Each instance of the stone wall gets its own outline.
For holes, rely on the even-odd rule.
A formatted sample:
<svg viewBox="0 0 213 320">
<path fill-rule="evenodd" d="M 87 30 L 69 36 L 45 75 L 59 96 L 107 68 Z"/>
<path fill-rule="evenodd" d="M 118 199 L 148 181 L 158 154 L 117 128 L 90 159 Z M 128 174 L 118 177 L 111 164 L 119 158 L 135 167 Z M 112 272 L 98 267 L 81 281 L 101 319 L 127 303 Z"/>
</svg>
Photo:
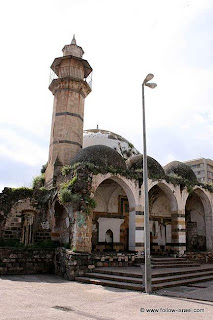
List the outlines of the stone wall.
<svg viewBox="0 0 213 320">
<path fill-rule="evenodd" d="M 89 254 L 85 253 L 75 253 L 68 249 L 62 248 L 57 248 L 56 250 L 54 263 L 55 265 L 55 273 L 60 276 L 64 277 L 66 279 L 70 280 L 74 280 L 78 276 L 83 276 L 85 273 L 90 272 L 96 267 L 121 266 L 119 267 L 126 266 L 133 266 L 135 259 L 135 253 L 93 253 Z"/>
<path fill-rule="evenodd" d="M 202 263 L 204 262 L 209 263 L 213 263 L 213 252 L 207 251 L 205 252 L 186 252 L 186 257 L 188 260 L 192 260 L 197 261 Z"/>
<path fill-rule="evenodd" d="M 54 257 L 54 249 L 27 249 L 19 248 L 21 249 L 15 248 L 0 248 L 0 275 L 24 274 L 48 273 L 54 273 L 54 265 L 53 261 Z"/>
</svg>

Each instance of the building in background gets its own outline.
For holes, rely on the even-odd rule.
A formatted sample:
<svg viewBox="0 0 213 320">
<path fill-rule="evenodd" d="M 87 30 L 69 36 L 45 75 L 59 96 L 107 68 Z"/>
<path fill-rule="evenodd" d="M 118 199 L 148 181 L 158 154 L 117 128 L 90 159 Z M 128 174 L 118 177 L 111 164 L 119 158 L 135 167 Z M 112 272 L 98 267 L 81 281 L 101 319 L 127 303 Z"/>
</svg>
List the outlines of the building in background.
<svg viewBox="0 0 213 320">
<path fill-rule="evenodd" d="M 191 168 L 194 172 L 198 180 L 199 181 L 205 183 L 213 183 L 213 160 L 209 159 L 201 158 L 197 158 L 199 159 L 195 159 L 184 162 L 191 167 Z"/>
</svg>

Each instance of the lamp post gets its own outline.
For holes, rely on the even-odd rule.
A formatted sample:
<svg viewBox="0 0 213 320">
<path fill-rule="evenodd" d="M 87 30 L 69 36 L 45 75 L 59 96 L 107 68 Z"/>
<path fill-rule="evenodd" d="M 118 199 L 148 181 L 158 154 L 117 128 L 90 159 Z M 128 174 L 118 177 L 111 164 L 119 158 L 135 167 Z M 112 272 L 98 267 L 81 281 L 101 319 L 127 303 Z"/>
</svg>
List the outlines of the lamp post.
<svg viewBox="0 0 213 320">
<path fill-rule="evenodd" d="M 149 81 L 155 76 L 152 74 L 148 74 L 144 80 L 142 84 L 142 103 L 143 125 L 143 174 L 144 196 L 144 222 L 145 244 L 144 242 L 145 252 L 145 292 L 149 294 L 152 292 L 151 279 L 151 266 L 150 245 L 150 238 L 149 217 L 149 209 L 148 188 L 148 183 L 147 164 L 147 160 L 146 139 L 146 132 L 145 111 L 144 85 L 145 86 L 147 86 L 151 88 L 155 88 L 158 84 L 152 83 L 147 82 Z"/>
</svg>

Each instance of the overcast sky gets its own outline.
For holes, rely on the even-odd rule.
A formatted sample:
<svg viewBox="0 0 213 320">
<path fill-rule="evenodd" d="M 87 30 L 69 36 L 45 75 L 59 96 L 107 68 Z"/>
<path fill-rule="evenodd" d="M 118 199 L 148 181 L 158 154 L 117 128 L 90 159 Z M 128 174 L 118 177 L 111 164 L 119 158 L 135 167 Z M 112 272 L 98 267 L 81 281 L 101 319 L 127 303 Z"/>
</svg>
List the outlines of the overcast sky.
<svg viewBox="0 0 213 320">
<path fill-rule="evenodd" d="M 93 92 L 86 98 L 84 129 L 100 128 L 110 130 L 123 136 L 136 146 L 137 150 L 142 151 L 141 84 L 147 73 L 153 73 L 158 87 L 153 90 L 146 87 L 147 137 L 148 154 L 164 165 L 174 159 L 182 161 L 200 157 L 213 158 L 213 31 L 213 0 L 100 0 L 44 0 L 40 1 L 18 0 L 7 0 L 0 3 L 1 17 L 0 23 L 1 33 L 1 72 L 0 77 L 1 85 L 0 148 L 0 190 L 5 186 L 30 186 L 33 177 L 39 174 L 41 166 L 47 162 L 53 101 L 52 93 L 48 90 L 50 66 L 55 57 L 63 56 L 61 50 L 65 44 L 69 44 L 74 33 L 78 44 L 85 50 L 84 58 L 88 60 L 93 69 Z"/>
</svg>

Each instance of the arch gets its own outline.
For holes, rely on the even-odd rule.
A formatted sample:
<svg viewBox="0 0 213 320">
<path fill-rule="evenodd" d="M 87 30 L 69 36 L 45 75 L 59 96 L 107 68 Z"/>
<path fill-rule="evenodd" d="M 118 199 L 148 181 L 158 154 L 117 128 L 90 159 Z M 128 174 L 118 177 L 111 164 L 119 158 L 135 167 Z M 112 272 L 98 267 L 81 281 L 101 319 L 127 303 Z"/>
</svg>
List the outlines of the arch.
<svg viewBox="0 0 213 320">
<path fill-rule="evenodd" d="M 173 191 L 168 185 L 161 181 L 153 183 L 152 184 L 149 189 L 149 197 L 150 219 L 150 237 L 151 249 L 153 253 L 158 254 L 163 254 L 163 252 L 172 253 L 174 250 L 176 231 L 177 233 L 177 218 L 176 218 L 178 211 L 178 203 Z"/>
<path fill-rule="evenodd" d="M 93 182 L 93 193 L 94 195 L 97 189 L 100 185 L 103 182 L 108 179 L 110 179 L 118 183 L 124 190 L 127 196 L 129 202 L 129 206 L 132 208 L 135 208 L 136 204 L 136 198 L 134 194 L 134 191 L 135 187 L 131 181 L 121 176 L 114 176 L 113 174 L 109 173 L 105 175 L 98 174 L 100 175 L 95 176 L 95 178 Z"/>
<path fill-rule="evenodd" d="M 120 195 L 121 196 L 126 196 L 126 194 L 122 187 L 118 184 L 117 185 L 117 186 L 113 192 L 112 193 L 110 197 L 107 205 L 107 209 L 110 210 L 111 207 L 112 209 L 113 205 L 113 200 L 115 197 Z"/>
<path fill-rule="evenodd" d="M 194 190 L 194 191 L 200 198 L 204 207 L 205 211 L 205 216 L 213 217 L 212 216 L 212 208 L 210 199 L 205 191 L 200 188 L 196 187 Z"/>
<path fill-rule="evenodd" d="M 102 206 L 104 209 L 105 212 L 107 209 L 107 205 L 105 201 L 105 200 L 100 192 L 99 193 L 97 189 L 94 196 L 94 200 L 95 200 L 97 204 L 99 202 L 97 198 L 99 198 L 102 204 Z M 97 207 L 96 208 L 98 211 Z"/>
<path fill-rule="evenodd" d="M 111 229 L 113 232 L 113 241 L 115 241 L 113 249 L 117 251 L 124 251 L 129 250 L 129 197 L 133 207 L 135 204 L 135 200 L 133 190 L 133 185 L 124 179 L 119 177 L 116 177 L 110 174 L 106 175 L 97 177 L 96 176 L 92 184 L 96 186 L 92 190 L 94 194 L 94 198 L 102 200 L 100 197 L 96 197 L 96 194 L 103 196 L 106 206 L 105 211 L 103 206 L 97 206 L 93 212 L 92 233 L 92 246 L 93 250 L 101 250 L 101 251 L 106 249 L 105 234 L 107 229 Z M 133 234 L 135 231 L 135 226 L 131 225 Z"/>
<path fill-rule="evenodd" d="M 52 206 L 52 240 L 56 240 L 61 242 L 62 243 L 69 243 L 70 239 L 70 221 L 66 207 L 61 204 L 60 203 L 56 198 Z"/>
<path fill-rule="evenodd" d="M 106 243 L 113 244 L 113 233 L 111 229 L 108 229 L 105 234 L 105 239 Z"/>
<path fill-rule="evenodd" d="M 190 219 L 190 212 L 187 211 L 187 205 L 189 202 L 191 197 L 195 196 L 199 199 L 202 204 L 203 208 L 203 219 L 202 216 L 202 212 L 200 212 L 200 217 L 198 214 L 197 218 L 193 217 L 195 221 L 194 220 L 194 227 L 197 231 L 198 236 L 202 237 L 201 236 L 205 237 L 205 246 L 203 246 L 203 248 L 208 250 L 212 250 L 212 229 L 213 231 L 212 224 L 212 207 L 210 198 L 207 192 L 204 190 L 196 186 L 191 194 L 188 194 L 188 195 L 185 200 L 185 204 L 186 226 L 186 230 L 187 240 L 190 241 L 189 237 L 191 236 L 189 230 L 189 226 L 190 222 L 193 223 Z M 200 235 L 199 235 L 198 230 L 198 226 L 201 230 Z M 196 224 L 197 222 L 197 226 L 196 228 Z M 202 224 L 203 226 L 200 225 Z M 191 241 L 193 240 L 192 238 Z"/>
<path fill-rule="evenodd" d="M 168 198 L 170 202 L 170 208 L 172 212 L 178 212 L 178 202 L 173 191 L 168 184 L 167 184 L 163 182 L 155 182 L 150 186 L 149 191 L 155 186 L 157 186 L 165 193 Z"/>
</svg>

